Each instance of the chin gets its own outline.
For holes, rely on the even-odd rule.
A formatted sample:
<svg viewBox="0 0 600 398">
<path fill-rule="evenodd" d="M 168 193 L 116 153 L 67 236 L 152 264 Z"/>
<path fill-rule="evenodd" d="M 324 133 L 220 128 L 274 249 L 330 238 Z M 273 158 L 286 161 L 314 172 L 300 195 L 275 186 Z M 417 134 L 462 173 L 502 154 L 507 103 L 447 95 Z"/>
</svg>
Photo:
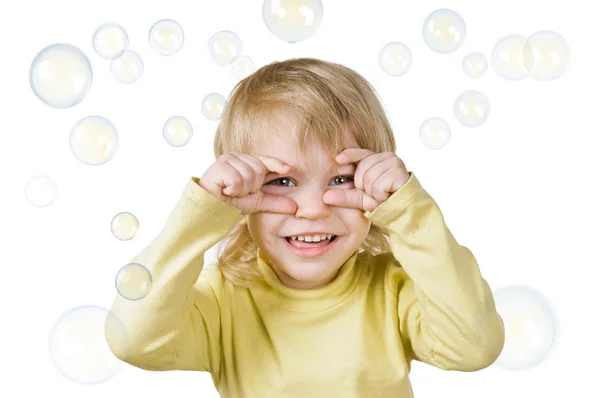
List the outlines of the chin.
<svg viewBox="0 0 600 398">
<path fill-rule="evenodd" d="M 322 264 L 316 263 L 306 263 L 304 264 L 298 264 L 284 269 L 288 276 L 298 282 L 304 283 L 308 283 L 317 285 L 321 285 L 329 282 L 333 279 L 333 275 L 337 274 L 339 268 L 332 269 L 330 268 L 324 269 Z"/>
</svg>

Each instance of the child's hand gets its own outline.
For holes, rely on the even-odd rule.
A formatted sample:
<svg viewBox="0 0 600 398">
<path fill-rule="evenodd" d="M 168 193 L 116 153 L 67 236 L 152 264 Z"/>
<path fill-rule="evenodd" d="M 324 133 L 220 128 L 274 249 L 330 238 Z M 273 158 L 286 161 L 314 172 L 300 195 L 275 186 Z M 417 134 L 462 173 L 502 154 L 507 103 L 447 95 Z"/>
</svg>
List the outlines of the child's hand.
<svg viewBox="0 0 600 398">
<path fill-rule="evenodd" d="M 266 175 L 270 172 L 276 172 L 280 174 L 288 173 L 291 169 L 289 165 L 275 158 L 266 156 L 253 156 L 236 152 L 231 152 L 222 155 L 213 163 L 200 179 L 200 186 L 214 196 L 236 207 L 245 215 L 258 212 L 295 213 L 297 209 L 296 203 L 287 197 L 264 193 L 261 190 Z"/>
<path fill-rule="evenodd" d="M 323 201 L 327 204 L 336 206 L 356 208 L 365 211 L 373 211 L 406 183 L 410 176 L 403 161 L 396 156 L 393 152 L 375 153 L 366 149 L 356 148 L 348 148 L 337 155 L 336 160 L 339 164 L 358 162 L 354 178 L 355 189 L 341 190 L 331 190 L 326 192 L 323 197 Z"/>
</svg>

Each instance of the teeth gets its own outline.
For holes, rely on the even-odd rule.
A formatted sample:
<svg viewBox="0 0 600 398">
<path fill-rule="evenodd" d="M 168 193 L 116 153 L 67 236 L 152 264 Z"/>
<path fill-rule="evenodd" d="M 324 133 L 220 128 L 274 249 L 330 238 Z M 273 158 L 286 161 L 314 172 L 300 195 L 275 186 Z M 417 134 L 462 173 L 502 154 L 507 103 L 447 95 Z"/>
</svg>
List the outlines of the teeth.
<svg viewBox="0 0 600 398">
<path fill-rule="evenodd" d="M 326 239 L 330 240 L 334 235 L 328 234 L 330 235 L 324 235 L 304 236 L 291 236 L 290 239 L 308 242 L 318 242 L 322 240 Z"/>
</svg>

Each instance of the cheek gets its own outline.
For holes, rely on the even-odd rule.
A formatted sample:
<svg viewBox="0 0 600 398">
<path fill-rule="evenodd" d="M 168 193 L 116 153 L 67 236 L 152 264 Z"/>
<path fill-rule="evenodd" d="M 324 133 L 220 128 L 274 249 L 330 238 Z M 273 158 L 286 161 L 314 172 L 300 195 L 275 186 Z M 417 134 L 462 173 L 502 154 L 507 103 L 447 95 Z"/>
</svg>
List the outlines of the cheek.
<svg viewBox="0 0 600 398">
<path fill-rule="evenodd" d="M 277 233 L 278 226 L 282 223 L 281 217 L 275 214 L 259 213 L 254 213 L 254 214 L 247 216 L 248 229 L 249 229 L 251 237 L 254 239 L 270 235 Z"/>
<path fill-rule="evenodd" d="M 337 212 L 337 216 L 342 220 L 347 229 L 349 233 L 364 235 L 368 234 L 369 228 L 370 230 L 371 223 L 364 215 L 363 211 L 354 209 L 340 208 Z"/>
</svg>

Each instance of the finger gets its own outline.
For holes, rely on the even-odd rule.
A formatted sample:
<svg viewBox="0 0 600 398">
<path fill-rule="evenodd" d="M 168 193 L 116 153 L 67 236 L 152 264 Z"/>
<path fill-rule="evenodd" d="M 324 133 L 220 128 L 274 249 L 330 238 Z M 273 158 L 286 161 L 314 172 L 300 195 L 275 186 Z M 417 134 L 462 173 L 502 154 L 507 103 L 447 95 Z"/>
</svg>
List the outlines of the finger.
<svg viewBox="0 0 600 398">
<path fill-rule="evenodd" d="M 242 179 L 241 183 L 241 187 L 236 196 L 242 197 L 247 195 L 250 191 L 253 185 L 254 179 L 254 170 L 245 162 L 239 159 L 235 153 L 229 153 L 230 157 L 227 158 L 227 162 L 239 173 Z"/>
<path fill-rule="evenodd" d="M 359 148 L 347 148 L 341 152 L 337 155 L 335 160 L 340 164 L 344 164 L 349 163 L 358 162 L 367 157 L 375 153 L 367 149 Z"/>
<path fill-rule="evenodd" d="M 374 181 L 372 191 L 372 197 L 380 203 L 382 203 L 388 199 L 391 196 L 392 188 L 397 178 L 396 174 L 397 170 L 391 166 L 389 169 L 382 174 Z"/>
<path fill-rule="evenodd" d="M 368 170 L 363 176 L 364 192 L 369 196 L 373 198 L 378 199 L 373 195 L 374 185 L 375 181 L 379 179 L 381 176 L 383 174 L 392 167 L 392 163 L 388 160 L 384 160 L 371 166 Z"/>
<path fill-rule="evenodd" d="M 390 158 L 395 155 L 388 153 L 374 153 L 374 154 L 364 159 L 358 163 L 357 168 L 355 172 L 354 179 L 354 184 L 357 189 L 364 190 L 364 178 L 365 174 L 369 171 L 371 167 L 380 162 Z"/>
<path fill-rule="evenodd" d="M 235 197 L 239 194 L 243 186 L 243 180 L 241 175 L 227 160 L 225 163 L 226 167 L 224 169 L 220 180 L 221 192 L 223 195 Z"/>
<path fill-rule="evenodd" d="M 236 153 L 236 156 L 248 164 L 252 168 L 254 172 L 254 176 L 252 184 L 250 188 L 250 193 L 256 193 L 261 189 L 264 182 L 264 178 L 267 172 L 265 165 L 261 161 L 255 157 L 245 154 L 240 153 Z"/>
<path fill-rule="evenodd" d="M 256 158 L 260 160 L 269 172 L 275 172 L 281 174 L 285 174 L 291 172 L 291 166 L 284 162 L 278 159 L 272 157 L 266 156 L 256 156 Z"/>
<path fill-rule="evenodd" d="M 331 190 L 326 192 L 323 197 L 324 203 L 335 206 L 342 207 L 359 209 L 365 211 L 372 211 L 378 206 L 378 202 L 374 199 L 367 196 L 364 192 L 357 189 L 350 189 L 346 190 Z"/>
<path fill-rule="evenodd" d="M 258 195 L 260 195 L 259 200 L 257 207 L 257 211 L 263 212 L 267 212 L 289 214 L 295 214 L 297 210 L 297 204 L 290 198 L 278 195 L 270 194 L 259 192 Z"/>
</svg>

